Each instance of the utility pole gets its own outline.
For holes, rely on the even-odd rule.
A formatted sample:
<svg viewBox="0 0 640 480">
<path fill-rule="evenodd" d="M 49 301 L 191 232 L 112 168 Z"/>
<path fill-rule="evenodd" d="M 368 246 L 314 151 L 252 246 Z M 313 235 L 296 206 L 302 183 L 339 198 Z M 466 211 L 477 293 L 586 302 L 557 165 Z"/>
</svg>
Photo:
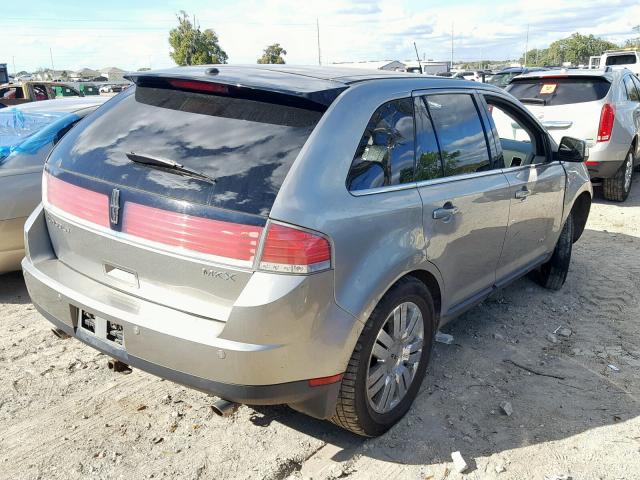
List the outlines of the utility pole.
<svg viewBox="0 0 640 480">
<path fill-rule="evenodd" d="M 451 27 L 451 45 L 450 64 L 450 70 L 453 70 L 453 66 L 454 48 L 454 22 L 452 22 Z"/>
<path fill-rule="evenodd" d="M 317 36 L 317 40 L 318 60 L 318 65 L 322 65 L 321 62 L 321 57 L 320 38 L 319 19 L 317 18 L 316 17 Z"/>
<path fill-rule="evenodd" d="M 51 64 L 52 70 L 55 70 L 53 59 L 52 53 L 52 49 L 50 47 L 50 54 Z"/>
<path fill-rule="evenodd" d="M 522 66 L 526 67 L 527 63 L 528 44 L 529 38 L 529 24 L 527 24 L 526 42 L 525 46 L 524 61 L 524 65 Z"/>
<path fill-rule="evenodd" d="M 15 76 L 17 72 L 15 65 L 15 56 L 12 56 L 13 71 L 14 75 Z"/>
</svg>

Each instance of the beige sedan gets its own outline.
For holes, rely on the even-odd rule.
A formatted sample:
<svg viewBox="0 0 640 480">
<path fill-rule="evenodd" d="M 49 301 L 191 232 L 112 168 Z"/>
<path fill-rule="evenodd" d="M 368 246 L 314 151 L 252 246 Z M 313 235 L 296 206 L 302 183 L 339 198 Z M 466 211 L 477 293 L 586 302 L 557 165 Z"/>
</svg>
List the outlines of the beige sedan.
<svg viewBox="0 0 640 480">
<path fill-rule="evenodd" d="M 100 97 L 82 97 L 44 101 L 20 106 L 0 109 L 0 274 L 20 269 L 20 262 L 24 255 L 24 241 L 23 228 L 27 217 L 40 202 L 42 169 L 48 154 L 56 143 L 83 117 L 94 110 L 107 99 Z"/>
</svg>

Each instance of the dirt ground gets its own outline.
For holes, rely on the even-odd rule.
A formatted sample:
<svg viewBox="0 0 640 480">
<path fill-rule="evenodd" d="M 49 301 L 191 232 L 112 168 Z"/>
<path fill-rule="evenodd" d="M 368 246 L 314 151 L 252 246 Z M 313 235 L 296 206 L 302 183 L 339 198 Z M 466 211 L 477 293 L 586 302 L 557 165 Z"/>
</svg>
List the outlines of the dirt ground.
<svg viewBox="0 0 640 480">
<path fill-rule="evenodd" d="M 640 480 L 640 176 L 636 175 L 633 194 L 625 204 L 612 204 L 596 198 L 585 233 L 575 246 L 567 284 L 557 293 L 546 291 L 528 278 L 523 278 L 444 328 L 455 337 L 452 345 L 437 344 L 420 394 L 409 414 L 384 437 L 364 440 L 283 407 L 242 408 L 231 418 L 217 418 L 210 409 L 211 397 L 136 370 L 126 376 L 106 369 L 107 358 L 75 340 L 60 340 L 50 333 L 50 325 L 32 308 L 20 273 L 0 277 L 0 479 L 150 478 L 283 479 L 313 478 L 396 479 L 588 479 Z M 471 468 L 465 476 L 454 471 L 450 454 L 459 450 Z M 501 411 L 500 403 L 509 401 L 514 411 L 509 417 Z M 570 332 L 550 337 L 558 327 L 566 327 Z M 531 373 L 515 364 L 546 374 L 556 378 Z"/>
</svg>

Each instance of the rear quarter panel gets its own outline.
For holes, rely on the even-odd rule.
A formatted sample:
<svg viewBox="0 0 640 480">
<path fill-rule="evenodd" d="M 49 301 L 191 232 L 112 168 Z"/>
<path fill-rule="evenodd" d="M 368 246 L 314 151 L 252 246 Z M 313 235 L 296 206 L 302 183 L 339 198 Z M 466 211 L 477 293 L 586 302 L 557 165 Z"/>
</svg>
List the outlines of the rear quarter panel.
<svg viewBox="0 0 640 480">
<path fill-rule="evenodd" d="M 413 82 L 386 80 L 382 82 L 364 82 L 350 87 L 332 104 L 311 136 L 288 174 L 271 211 L 272 218 L 322 232 L 331 238 L 334 257 L 335 298 L 338 305 L 365 323 L 378 301 L 395 281 L 406 273 L 415 270 L 427 270 L 442 284 L 437 269 L 426 260 L 425 245 L 422 222 L 422 202 L 416 189 L 411 185 L 402 190 L 357 196 L 350 193 L 345 184 L 348 172 L 359 141 L 372 114 L 380 105 L 392 99 L 410 97 L 412 90 L 421 88 L 419 84 L 412 88 Z"/>
</svg>

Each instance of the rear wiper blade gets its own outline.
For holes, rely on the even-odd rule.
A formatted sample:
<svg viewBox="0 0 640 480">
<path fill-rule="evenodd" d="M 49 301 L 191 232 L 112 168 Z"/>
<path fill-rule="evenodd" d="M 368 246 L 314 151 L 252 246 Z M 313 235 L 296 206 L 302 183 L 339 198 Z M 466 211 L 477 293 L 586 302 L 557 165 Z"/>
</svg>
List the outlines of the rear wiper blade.
<svg viewBox="0 0 640 480">
<path fill-rule="evenodd" d="M 212 183 L 218 182 L 215 178 L 203 173 L 185 166 L 172 160 L 152 156 L 144 154 L 137 154 L 133 152 L 126 153 L 126 155 L 129 159 L 134 162 L 151 166 L 155 166 L 165 168 L 189 175 L 190 176 L 202 179 Z"/>
<path fill-rule="evenodd" d="M 532 103 L 546 105 L 546 101 L 545 99 L 535 98 L 530 98 L 524 97 L 526 98 L 519 98 L 519 101 L 523 103 Z"/>
</svg>

